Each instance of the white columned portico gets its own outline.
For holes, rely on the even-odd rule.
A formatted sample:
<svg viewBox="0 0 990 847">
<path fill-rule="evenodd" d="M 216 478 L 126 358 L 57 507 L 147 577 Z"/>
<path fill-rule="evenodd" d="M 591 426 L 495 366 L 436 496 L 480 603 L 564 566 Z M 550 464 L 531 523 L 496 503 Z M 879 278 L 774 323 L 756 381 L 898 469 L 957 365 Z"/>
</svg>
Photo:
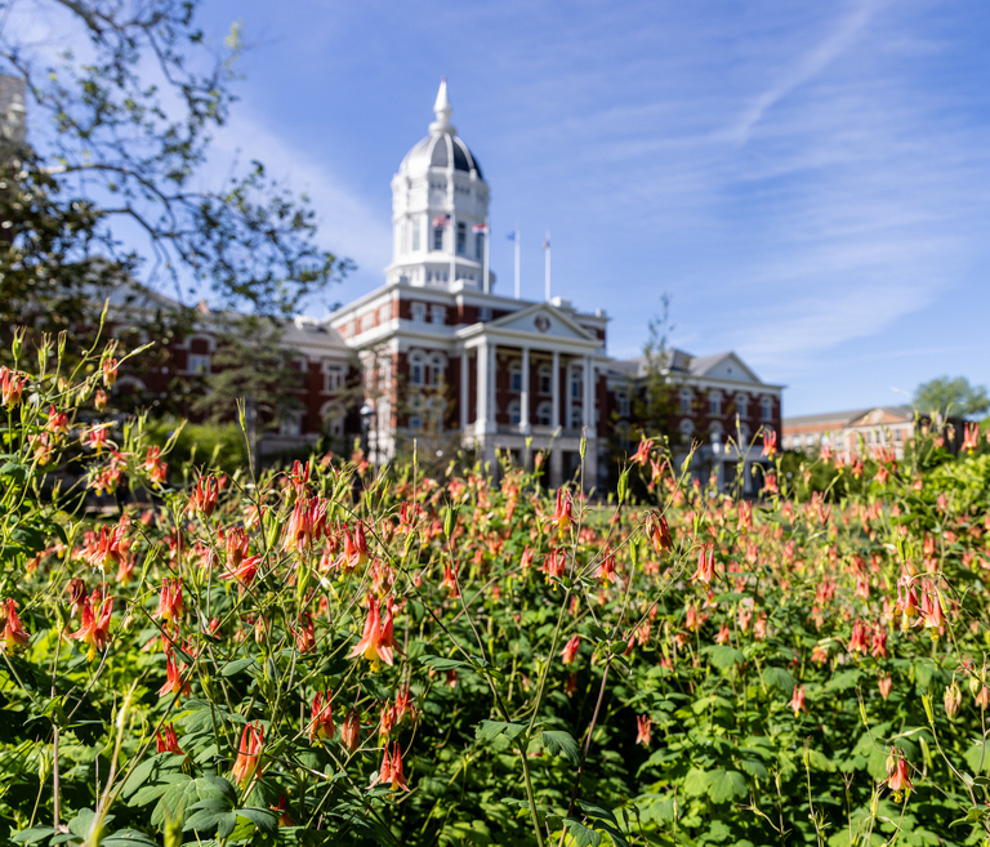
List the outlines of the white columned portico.
<svg viewBox="0 0 990 847">
<path fill-rule="evenodd" d="M 460 427 L 462 432 L 466 431 L 468 427 L 469 382 L 469 357 L 467 349 L 461 350 L 460 363 Z"/>
<path fill-rule="evenodd" d="M 556 428 L 560 427 L 560 353 L 555 349 L 552 354 L 552 372 L 551 395 L 552 409 L 550 423 L 551 427 Z"/>
<path fill-rule="evenodd" d="M 487 339 L 483 339 L 477 347 L 476 388 L 476 431 L 480 434 L 486 433 L 489 417 L 489 351 Z"/>
<path fill-rule="evenodd" d="M 527 434 L 531 431 L 530 420 L 530 367 L 529 350 L 528 346 L 522 346 L 521 374 L 520 411 L 520 429 L 523 434 Z"/>
</svg>

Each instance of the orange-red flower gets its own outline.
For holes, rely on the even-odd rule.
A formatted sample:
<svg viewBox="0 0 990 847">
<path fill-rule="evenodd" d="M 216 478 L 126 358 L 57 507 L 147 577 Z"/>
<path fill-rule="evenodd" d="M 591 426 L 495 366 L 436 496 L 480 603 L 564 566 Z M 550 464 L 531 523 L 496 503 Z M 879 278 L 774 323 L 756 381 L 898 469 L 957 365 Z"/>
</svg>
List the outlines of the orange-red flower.
<svg viewBox="0 0 990 847">
<path fill-rule="evenodd" d="M 109 627 L 114 603 L 114 597 L 103 599 L 100 591 L 96 588 L 90 597 L 86 597 L 82 604 L 81 611 L 82 623 L 80 629 L 68 637 L 82 641 L 88 645 L 87 657 L 91 660 L 106 647 Z"/>
<path fill-rule="evenodd" d="M 643 437 L 636 452 L 630 459 L 631 463 L 644 466 L 648 463 L 654 440 Z"/>
<path fill-rule="evenodd" d="M 563 664 L 570 665 L 574 660 L 577 655 L 581 640 L 581 636 L 578 634 L 571 637 L 566 644 L 561 654 L 563 660 Z"/>
<path fill-rule="evenodd" d="M 181 755 L 186 755 L 179 746 L 173 723 L 164 729 L 164 736 L 160 730 L 156 734 L 156 753 L 168 752 Z"/>
<path fill-rule="evenodd" d="M 352 707 L 347 713 L 341 726 L 341 743 L 351 754 L 358 749 L 360 738 L 360 721 L 358 715 Z"/>
<path fill-rule="evenodd" d="M 331 707 L 331 695 L 329 690 L 323 692 L 317 691 L 313 700 L 309 730 L 309 738 L 311 743 L 318 738 L 325 740 L 333 737 L 335 729 Z"/>
<path fill-rule="evenodd" d="M 710 543 L 700 548 L 698 558 L 698 566 L 693 578 L 700 581 L 706 585 L 709 585 L 714 575 L 715 562 L 714 553 L 714 544 Z"/>
<path fill-rule="evenodd" d="M 393 636 L 393 624 L 391 610 L 387 609 L 384 620 L 382 620 L 379 609 L 379 600 L 369 595 L 368 600 L 368 613 L 362 637 L 349 654 L 348 658 L 363 656 L 372 662 L 372 666 L 376 669 L 380 660 L 391 666 L 393 662 L 394 641 Z"/>
<path fill-rule="evenodd" d="M 391 790 L 401 789 L 410 790 L 404 775 L 401 754 L 401 749 L 397 741 L 393 746 L 393 753 L 389 755 L 388 745 L 384 747 L 383 761 L 379 772 L 373 778 L 368 789 L 380 784 L 389 784 Z"/>
<path fill-rule="evenodd" d="M 891 747 L 891 753 L 887 760 L 886 765 L 888 776 L 887 785 L 890 790 L 896 792 L 913 790 L 913 786 L 909 778 L 907 761 L 899 752 L 896 748 Z"/>
<path fill-rule="evenodd" d="M 647 748 L 651 746 L 652 732 L 652 719 L 647 715 L 639 715 L 637 718 L 637 734 L 635 743 L 640 744 Z"/>
<path fill-rule="evenodd" d="M 263 727 L 259 724 L 251 722 L 244 726 L 238 753 L 233 766 L 233 778 L 243 790 L 259 771 L 259 761 L 264 742 L 264 736 Z"/>
<path fill-rule="evenodd" d="M 30 635 L 24 630 L 16 610 L 17 604 L 13 599 L 8 598 L 5 602 L 6 606 L 6 617 L 3 630 L 3 646 L 6 652 L 12 652 L 28 643 Z"/>
<path fill-rule="evenodd" d="M 21 400 L 22 393 L 27 381 L 26 377 L 20 376 L 15 372 L 5 366 L 0 368 L 0 405 L 13 407 L 19 404 Z"/>
<path fill-rule="evenodd" d="M 182 578 L 171 578 L 165 577 L 163 581 L 157 609 L 152 617 L 159 618 L 170 624 L 177 623 L 184 611 L 182 592 Z"/>
<path fill-rule="evenodd" d="M 563 534 L 566 530 L 573 522 L 573 505 L 570 493 L 563 488 L 559 488 L 557 492 L 555 512 L 549 517 L 549 522 L 557 527 L 559 533 Z"/>
<path fill-rule="evenodd" d="M 789 704 L 796 716 L 802 711 L 806 710 L 806 699 L 804 686 L 800 686 L 795 684 L 791 700 L 790 700 Z"/>
<path fill-rule="evenodd" d="M 652 542 L 655 549 L 658 555 L 673 548 L 673 543 L 669 527 L 664 515 L 657 511 L 650 511 L 647 516 L 645 525 L 646 533 Z"/>
<path fill-rule="evenodd" d="M 182 673 L 186 668 L 185 663 L 180 667 L 171 650 L 166 653 L 166 683 L 158 690 L 159 697 L 163 697 L 169 694 L 175 694 L 179 696 L 188 696 L 191 690 L 188 682 L 183 683 L 182 677 Z"/>
</svg>

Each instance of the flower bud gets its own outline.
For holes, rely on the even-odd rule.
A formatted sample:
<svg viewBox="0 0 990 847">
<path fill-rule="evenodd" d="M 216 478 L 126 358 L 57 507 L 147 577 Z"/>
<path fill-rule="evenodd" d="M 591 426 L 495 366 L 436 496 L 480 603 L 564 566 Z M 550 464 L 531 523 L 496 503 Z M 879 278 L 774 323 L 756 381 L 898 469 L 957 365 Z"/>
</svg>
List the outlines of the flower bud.
<svg viewBox="0 0 990 847">
<path fill-rule="evenodd" d="M 946 689 L 944 695 L 944 706 L 947 714 L 950 719 L 954 719 L 961 706 L 962 698 L 962 693 L 957 684 L 953 681 Z"/>
</svg>

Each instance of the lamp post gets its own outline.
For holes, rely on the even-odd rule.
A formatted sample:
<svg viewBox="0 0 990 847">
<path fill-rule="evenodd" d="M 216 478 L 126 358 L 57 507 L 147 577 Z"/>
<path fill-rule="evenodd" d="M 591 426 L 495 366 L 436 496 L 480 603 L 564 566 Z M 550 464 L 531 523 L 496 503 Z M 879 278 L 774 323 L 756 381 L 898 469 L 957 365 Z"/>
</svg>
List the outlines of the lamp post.
<svg viewBox="0 0 990 847">
<path fill-rule="evenodd" d="M 362 441 L 362 448 L 366 458 L 370 461 L 370 436 L 371 422 L 375 415 L 375 409 L 367 400 L 362 406 L 359 413 L 361 419 Z M 373 471 L 376 463 L 372 463 Z"/>
</svg>

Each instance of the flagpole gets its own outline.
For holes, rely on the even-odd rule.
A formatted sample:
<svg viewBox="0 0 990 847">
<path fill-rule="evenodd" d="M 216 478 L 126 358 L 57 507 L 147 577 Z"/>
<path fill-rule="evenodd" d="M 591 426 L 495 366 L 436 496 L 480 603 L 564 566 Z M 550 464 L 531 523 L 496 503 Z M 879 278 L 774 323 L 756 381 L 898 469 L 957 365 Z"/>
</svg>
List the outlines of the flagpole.
<svg viewBox="0 0 990 847">
<path fill-rule="evenodd" d="M 521 299 L 520 272 L 521 264 L 520 242 L 521 240 L 518 223 L 515 228 L 514 237 L 514 287 L 515 299 Z"/>
<path fill-rule="evenodd" d="M 548 303 L 551 298 L 551 261 L 550 232 L 546 230 L 546 239 L 543 246 L 545 250 L 545 299 Z"/>
<path fill-rule="evenodd" d="M 490 241 L 491 231 L 489 218 L 486 217 L 485 222 L 484 239 L 485 237 L 484 246 L 483 283 L 483 289 L 484 293 L 489 294 L 490 290 L 489 269 L 490 265 Z"/>
<path fill-rule="evenodd" d="M 450 240 L 451 248 L 450 279 L 449 281 L 451 285 L 455 282 L 456 274 L 457 233 L 455 216 L 454 181 L 452 169 L 448 177 L 449 195 L 448 201 L 450 210 L 449 217 L 449 226 L 451 235 Z"/>
</svg>

